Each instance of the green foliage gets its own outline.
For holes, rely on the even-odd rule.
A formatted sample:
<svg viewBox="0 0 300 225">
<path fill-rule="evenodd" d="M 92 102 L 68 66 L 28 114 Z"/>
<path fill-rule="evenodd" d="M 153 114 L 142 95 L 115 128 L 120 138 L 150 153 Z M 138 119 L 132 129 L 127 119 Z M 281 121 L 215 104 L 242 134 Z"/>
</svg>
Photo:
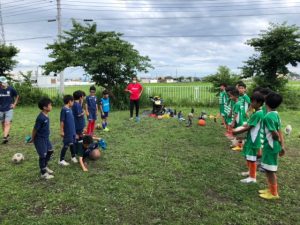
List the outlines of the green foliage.
<svg viewBox="0 0 300 225">
<path fill-rule="evenodd" d="M 140 55 L 138 51 L 128 42 L 122 39 L 122 34 L 114 32 L 98 32 L 96 23 L 83 25 L 73 20 L 73 28 L 69 31 L 64 31 L 61 42 L 57 42 L 48 45 L 47 49 L 52 51 L 49 56 L 55 60 L 46 63 L 43 67 L 46 74 L 53 72 L 58 73 L 68 67 L 75 67 L 79 66 L 83 68 L 87 74 L 89 74 L 94 82 L 98 85 L 106 88 L 111 89 L 116 85 L 123 84 L 139 72 L 147 72 L 149 67 L 151 68 L 149 57 Z"/>
<path fill-rule="evenodd" d="M 25 106 L 32 105 L 36 105 L 39 100 L 43 97 L 48 97 L 48 95 L 43 92 L 42 89 L 32 87 L 31 84 L 29 85 L 26 83 L 16 83 L 15 82 L 14 87 L 17 91 L 20 97 L 19 102 L 18 104 L 21 105 Z"/>
<path fill-rule="evenodd" d="M 0 44 L 0 76 L 7 76 L 7 73 L 11 71 L 15 66 L 17 63 L 17 61 L 13 59 L 18 53 L 19 51 L 15 46 L 11 45 L 8 46 L 4 44 Z"/>
<path fill-rule="evenodd" d="M 280 93 L 283 97 L 283 102 L 281 107 L 286 109 L 299 110 L 300 108 L 300 92 L 296 90 L 292 90 L 285 88 L 285 89 L 280 92 Z"/>
<path fill-rule="evenodd" d="M 247 41 L 248 45 L 252 46 L 257 53 L 250 57 L 245 63 L 244 67 L 242 67 L 244 77 L 254 77 L 254 81 L 258 85 L 264 87 L 268 87 L 276 91 L 283 90 L 287 82 L 287 76 L 289 72 L 287 65 L 297 66 L 297 65 L 300 60 L 300 35 L 299 28 L 295 25 L 290 26 L 285 23 L 281 24 L 270 24 L 268 30 L 262 31 L 259 38 L 254 38 Z"/>
<path fill-rule="evenodd" d="M 219 66 L 216 74 L 208 76 L 204 78 L 203 79 L 204 82 L 211 82 L 213 85 L 213 91 L 215 92 L 219 92 L 220 86 L 223 82 L 224 83 L 228 85 L 235 85 L 240 78 L 239 76 L 232 72 L 230 70 L 227 66 Z"/>
</svg>

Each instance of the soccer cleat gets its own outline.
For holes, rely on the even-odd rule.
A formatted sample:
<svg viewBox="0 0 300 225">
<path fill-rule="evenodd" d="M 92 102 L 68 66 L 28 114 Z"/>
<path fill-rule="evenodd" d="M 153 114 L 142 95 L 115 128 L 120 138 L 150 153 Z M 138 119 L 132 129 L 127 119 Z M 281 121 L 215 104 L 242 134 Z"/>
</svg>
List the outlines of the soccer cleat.
<svg viewBox="0 0 300 225">
<path fill-rule="evenodd" d="M 7 144 L 8 142 L 8 137 L 3 137 L 2 145 L 3 144 Z"/>
<path fill-rule="evenodd" d="M 55 172 L 47 167 L 45 168 L 46 172 L 46 173 L 51 174 L 53 174 Z"/>
<path fill-rule="evenodd" d="M 101 148 L 102 150 L 106 150 L 107 146 L 106 142 L 104 142 L 106 141 L 102 139 L 100 140 L 99 140 L 98 144 Z"/>
<path fill-rule="evenodd" d="M 256 183 L 256 179 L 254 178 L 249 177 L 241 180 L 240 181 L 240 182 L 245 183 Z"/>
<path fill-rule="evenodd" d="M 133 120 L 133 117 L 130 117 L 129 120 Z"/>
<path fill-rule="evenodd" d="M 60 161 L 59 160 L 59 165 L 64 166 L 69 166 L 70 164 L 64 160 Z"/>
<path fill-rule="evenodd" d="M 269 192 L 262 194 L 259 195 L 259 196 L 264 199 L 268 200 L 272 200 L 279 199 L 279 195 L 273 195 Z"/>
<path fill-rule="evenodd" d="M 46 172 L 46 173 L 41 175 L 41 178 L 48 180 L 54 178 L 54 176 L 49 174 Z"/>
<path fill-rule="evenodd" d="M 249 171 L 245 172 L 241 172 L 241 175 L 244 176 L 249 176 Z"/>
<path fill-rule="evenodd" d="M 103 129 L 103 131 L 108 132 L 110 130 L 106 127 L 107 128 Z"/>
<path fill-rule="evenodd" d="M 140 122 L 140 117 L 136 117 L 135 120 L 136 122 Z"/>
<path fill-rule="evenodd" d="M 264 190 L 259 190 L 258 192 L 259 194 L 263 194 L 270 193 L 270 190 L 268 189 L 262 189 Z"/>
<path fill-rule="evenodd" d="M 243 149 L 239 146 L 235 146 L 237 147 L 232 148 L 232 150 L 237 151 L 241 151 Z"/>
<path fill-rule="evenodd" d="M 77 161 L 76 157 L 72 157 L 71 160 L 73 163 L 78 163 L 78 159 Z"/>
</svg>

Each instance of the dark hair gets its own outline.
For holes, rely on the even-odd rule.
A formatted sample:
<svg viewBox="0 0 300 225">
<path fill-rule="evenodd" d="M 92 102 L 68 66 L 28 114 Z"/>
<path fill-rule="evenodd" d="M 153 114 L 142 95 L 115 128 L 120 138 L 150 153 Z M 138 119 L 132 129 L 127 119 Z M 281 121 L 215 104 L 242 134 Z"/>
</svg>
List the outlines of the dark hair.
<svg viewBox="0 0 300 225">
<path fill-rule="evenodd" d="M 85 95 L 87 94 L 83 91 L 81 91 L 83 97 L 87 96 Z"/>
<path fill-rule="evenodd" d="M 262 105 L 263 104 L 265 99 L 264 100 L 264 96 L 260 93 L 258 92 L 254 92 L 256 93 L 253 93 L 251 97 L 251 101 L 256 101 L 256 102 L 261 104 Z"/>
<path fill-rule="evenodd" d="M 83 96 L 82 91 L 78 90 L 79 91 L 75 91 L 73 94 L 73 96 L 74 100 L 78 100 Z"/>
<path fill-rule="evenodd" d="M 226 92 L 229 92 L 236 89 L 234 86 L 227 86 L 225 89 Z"/>
<path fill-rule="evenodd" d="M 83 144 L 88 144 L 89 145 L 93 143 L 93 139 L 92 136 L 88 135 L 85 135 L 83 138 Z"/>
<path fill-rule="evenodd" d="M 96 91 L 96 87 L 95 86 L 91 86 L 89 90 L 92 91 Z"/>
<path fill-rule="evenodd" d="M 240 82 L 237 82 L 238 87 L 242 87 L 246 88 L 246 84 L 242 81 L 238 81 Z"/>
<path fill-rule="evenodd" d="M 259 92 L 263 95 L 266 96 L 272 92 L 274 92 L 269 88 L 261 88 L 263 89 Z"/>
<path fill-rule="evenodd" d="M 253 89 L 253 93 L 257 92 L 261 93 L 261 91 L 263 88 L 259 86 L 260 87 L 257 87 Z"/>
<path fill-rule="evenodd" d="M 106 95 L 110 93 L 106 90 L 105 90 L 101 93 L 104 95 Z"/>
<path fill-rule="evenodd" d="M 74 100 L 73 96 L 69 95 L 65 95 L 63 99 L 64 104 L 68 104 L 69 102 Z"/>
<path fill-rule="evenodd" d="M 220 86 L 224 86 L 226 89 L 227 85 L 226 83 L 225 83 L 221 83 Z"/>
<path fill-rule="evenodd" d="M 239 97 L 239 91 L 236 89 L 232 89 L 234 90 L 229 91 L 230 94 L 236 97 Z"/>
<path fill-rule="evenodd" d="M 45 97 L 41 99 L 40 100 L 38 103 L 38 105 L 39 109 L 43 110 L 44 107 L 48 107 L 49 104 L 53 104 L 52 103 L 51 99 Z"/>
<path fill-rule="evenodd" d="M 282 103 L 283 99 L 281 95 L 277 93 L 273 92 L 270 93 L 266 96 L 265 101 L 266 105 L 270 107 L 271 109 L 275 109 Z"/>
</svg>

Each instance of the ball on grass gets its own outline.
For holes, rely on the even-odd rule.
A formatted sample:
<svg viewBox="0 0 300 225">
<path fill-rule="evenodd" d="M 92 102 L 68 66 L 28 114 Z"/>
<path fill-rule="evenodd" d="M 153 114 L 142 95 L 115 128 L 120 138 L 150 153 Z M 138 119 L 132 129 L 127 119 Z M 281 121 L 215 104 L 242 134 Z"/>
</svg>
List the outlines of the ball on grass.
<svg viewBox="0 0 300 225">
<path fill-rule="evenodd" d="M 205 126 L 206 125 L 206 121 L 202 119 L 201 119 L 198 121 L 198 125 L 201 126 Z"/>
<path fill-rule="evenodd" d="M 18 164 L 24 161 L 25 158 L 23 154 L 21 153 L 17 153 L 13 155 L 12 160 L 13 163 Z"/>
</svg>

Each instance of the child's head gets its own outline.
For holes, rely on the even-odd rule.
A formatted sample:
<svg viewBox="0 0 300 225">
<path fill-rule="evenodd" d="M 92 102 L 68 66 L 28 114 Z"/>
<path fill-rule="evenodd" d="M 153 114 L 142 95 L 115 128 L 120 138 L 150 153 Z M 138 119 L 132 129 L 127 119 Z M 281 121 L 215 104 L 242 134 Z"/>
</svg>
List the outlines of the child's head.
<svg viewBox="0 0 300 225">
<path fill-rule="evenodd" d="M 254 87 L 252 94 L 253 92 L 253 94 L 257 92 L 260 93 L 261 93 L 261 92 L 263 88 L 261 87 L 256 87 L 255 89 Z"/>
<path fill-rule="evenodd" d="M 270 93 L 266 96 L 265 101 L 266 104 L 269 108 L 274 110 L 275 109 L 281 104 L 283 100 L 282 96 L 277 93 L 273 92 Z"/>
<path fill-rule="evenodd" d="M 51 99 L 47 98 L 42 98 L 38 103 L 39 110 L 40 109 L 44 111 L 49 112 L 52 110 L 52 103 Z"/>
<path fill-rule="evenodd" d="M 82 91 L 78 90 L 79 91 L 75 91 L 73 94 L 73 97 L 75 101 L 81 100 L 81 99 L 83 96 Z"/>
<path fill-rule="evenodd" d="M 265 97 L 273 91 L 269 88 L 262 88 L 260 91 L 261 94 Z"/>
<path fill-rule="evenodd" d="M 236 89 L 234 89 L 230 91 L 229 94 L 230 99 L 234 100 L 232 101 L 237 101 L 239 97 L 239 91 Z"/>
<path fill-rule="evenodd" d="M 109 92 L 106 90 L 105 90 L 102 92 L 103 98 L 108 98 L 109 96 Z"/>
<path fill-rule="evenodd" d="M 86 150 L 89 146 L 89 145 L 93 143 L 93 139 L 92 136 L 88 135 L 85 135 L 83 138 L 83 146 Z"/>
<path fill-rule="evenodd" d="M 231 93 L 231 91 L 237 89 L 233 86 L 227 86 L 225 89 L 225 90 L 228 95 L 230 91 Z"/>
<path fill-rule="evenodd" d="M 93 96 L 95 96 L 96 92 L 96 87 L 95 86 L 91 86 L 89 90 L 90 91 L 90 95 Z"/>
<path fill-rule="evenodd" d="M 132 82 L 135 83 L 137 83 L 137 77 L 135 76 L 132 77 Z"/>
<path fill-rule="evenodd" d="M 221 83 L 220 86 L 220 90 L 223 91 L 226 89 L 227 85 L 226 83 Z"/>
<path fill-rule="evenodd" d="M 73 106 L 74 100 L 73 96 L 69 95 L 65 95 L 63 99 L 64 104 L 69 106 L 69 107 Z"/>
<path fill-rule="evenodd" d="M 237 87 L 240 95 L 241 95 L 245 94 L 246 90 L 246 84 L 244 82 L 240 81 L 239 83 L 238 81 Z"/>
<path fill-rule="evenodd" d="M 251 105 L 253 108 L 257 110 L 259 108 L 263 105 L 264 101 L 264 97 L 261 93 L 257 92 L 254 92 L 251 97 Z"/>
</svg>

